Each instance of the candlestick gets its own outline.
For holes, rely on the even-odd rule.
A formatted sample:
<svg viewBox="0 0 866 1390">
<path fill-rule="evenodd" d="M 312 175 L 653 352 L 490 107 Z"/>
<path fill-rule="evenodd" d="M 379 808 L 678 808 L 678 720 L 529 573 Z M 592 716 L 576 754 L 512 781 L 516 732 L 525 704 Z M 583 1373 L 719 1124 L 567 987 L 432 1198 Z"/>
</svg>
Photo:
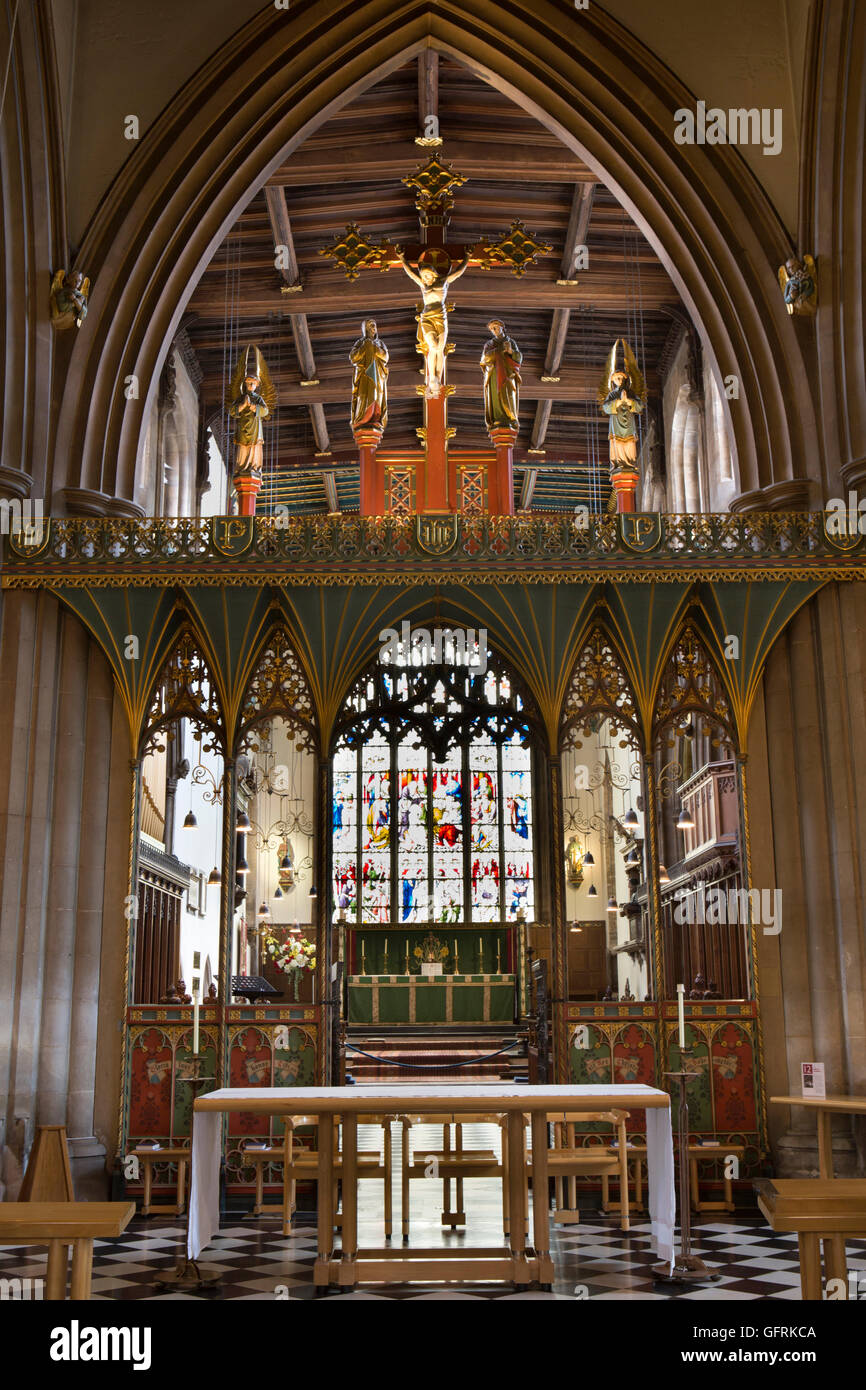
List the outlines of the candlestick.
<svg viewBox="0 0 866 1390">
<path fill-rule="evenodd" d="M 198 1057 L 199 1051 L 200 1038 L 199 1025 L 199 981 L 198 977 L 194 977 L 192 982 L 193 1004 L 193 1054 Z"/>
<path fill-rule="evenodd" d="M 497 948 L 496 971 L 497 975 L 501 973 L 501 945 L 497 940 Z"/>
<path fill-rule="evenodd" d="M 459 973 L 458 944 L 456 937 L 454 940 L 454 958 L 455 960 L 454 973 L 457 974 Z"/>
<path fill-rule="evenodd" d="M 484 968 L 483 963 L 483 938 L 479 936 L 479 973 L 483 973 Z"/>
<path fill-rule="evenodd" d="M 685 1026 L 684 1003 L 684 984 L 677 984 L 676 988 L 678 997 L 678 1043 L 681 1050 L 685 1047 Z"/>
<path fill-rule="evenodd" d="M 383 974 L 388 975 L 388 939 L 384 938 L 384 943 Z"/>
<path fill-rule="evenodd" d="M 365 958 L 365 942 L 362 937 L 361 944 L 361 975 L 366 975 Z"/>
<path fill-rule="evenodd" d="M 409 942 L 407 937 L 405 944 L 405 974 L 408 975 L 410 973 L 409 968 Z"/>
<path fill-rule="evenodd" d="M 691 1211 L 690 1186 L 689 1129 L 689 1113 L 686 1087 L 688 1082 L 695 1080 L 699 1073 L 681 1070 L 664 1075 L 678 1082 L 679 1102 L 678 1119 L 679 1208 L 680 1220 L 680 1254 L 673 1259 L 672 1265 L 665 1262 L 652 1266 L 652 1273 L 656 1280 L 667 1282 L 717 1282 L 721 1276 L 713 1269 L 707 1267 L 699 1256 L 692 1254 L 691 1247 L 690 1215 Z"/>
</svg>

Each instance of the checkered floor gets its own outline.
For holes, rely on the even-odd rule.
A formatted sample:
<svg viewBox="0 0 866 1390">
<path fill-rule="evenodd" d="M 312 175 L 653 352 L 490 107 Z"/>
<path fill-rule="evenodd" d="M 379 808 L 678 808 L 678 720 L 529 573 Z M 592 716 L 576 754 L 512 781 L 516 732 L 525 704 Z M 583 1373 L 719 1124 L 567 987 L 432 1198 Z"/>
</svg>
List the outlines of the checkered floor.
<svg viewBox="0 0 866 1390">
<path fill-rule="evenodd" d="M 650 1272 L 654 1261 L 646 1226 L 638 1225 L 625 1236 L 611 1219 L 588 1213 L 579 1226 L 555 1231 L 553 1241 L 556 1278 L 552 1292 L 473 1284 L 440 1286 L 404 1285 L 368 1286 L 350 1293 L 327 1295 L 347 1299 L 458 1299 L 477 1298 L 646 1300 L 676 1298 L 691 1300 L 800 1299 L 796 1238 L 774 1235 L 760 1218 L 739 1217 L 723 1221 L 706 1220 L 695 1228 L 694 1249 L 721 1277 L 718 1283 L 701 1287 L 658 1284 Z M 236 1299 L 245 1300 L 304 1299 L 313 1298 L 312 1271 L 316 1247 L 315 1228 L 304 1223 L 284 1239 L 276 1217 L 241 1219 L 224 1224 L 200 1261 L 203 1269 L 220 1272 L 219 1284 L 207 1293 L 161 1290 L 154 1285 L 161 1272 L 171 1269 L 184 1250 L 185 1232 L 183 1224 L 164 1224 L 154 1219 L 136 1219 L 121 1240 L 96 1244 L 92 1288 L 93 1299 L 140 1300 Z M 491 1223 L 470 1220 L 468 1235 L 444 1235 L 433 1223 L 413 1222 L 411 1245 L 461 1246 L 480 1239 L 494 1244 L 497 1235 Z M 8 1246 L 0 1250 L 0 1279 L 43 1275 L 45 1250 Z M 866 1283 L 866 1241 L 848 1242 L 848 1269 L 860 1271 L 861 1283 Z M 378 1223 L 362 1220 L 362 1238 L 379 1243 Z"/>
<path fill-rule="evenodd" d="M 716 1283 L 699 1286 L 656 1283 L 652 1277 L 653 1254 L 646 1218 L 638 1213 L 628 1234 L 620 1231 L 616 1217 L 601 1214 L 591 1193 L 582 1200 L 580 1225 L 551 1228 L 556 1280 L 552 1292 L 475 1284 L 366 1286 L 349 1293 L 331 1292 L 325 1296 L 346 1299 L 652 1299 L 719 1300 L 800 1299 L 797 1237 L 772 1233 L 760 1215 L 740 1214 L 716 1219 L 710 1214 L 693 1219 L 693 1249 L 720 1277 Z M 185 1253 L 186 1219 L 136 1218 L 120 1240 L 95 1243 L 92 1298 L 107 1300 L 263 1300 L 312 1298 L 316 1234 L 311 1218 L 300 1218 L 288 1239 L 282 1236 L 279 1216 L 254 1217 L 228 1216 L 200 1260 L 203 1269 L 220 1273 L 216 1287 L 206 1292 L 159 1289 L 157 1282 Z M 500 1190 L 495 1180 L 477 1179 L 465 1184 L 466 1229 L 453 1233 L 441 1227 L 441 1182 L 414 1182 L 411 1186 L 411 1236 L 407 1247 L 501 1245 Z M 380 1182 L 359 1184 L 359 1236 L 361 1245 L 380 1246 L 384 1243 Z M 21 1246 L 0 1248 L 0 1280 L 44 1275 L 46 1250 Z M 849 1271 L 858 1271 L 860 1287 L 866 1290 L 866 1240 L 847 1242 Z M 467 1141 L 495 1145 L 497 1137 L 492 1127 L 478 1126 L 478 1136 L 468 1134 Z M 399 1169 L 395 1176 L 395 1249 L 403 1249 L 399 1234 Z M 418 1126 L 419 1148 L 440 1138 L 441 1130 Z M 398 1164 L 399 1142 L 395 1144 L 395 1168 Z"/>
</svg>

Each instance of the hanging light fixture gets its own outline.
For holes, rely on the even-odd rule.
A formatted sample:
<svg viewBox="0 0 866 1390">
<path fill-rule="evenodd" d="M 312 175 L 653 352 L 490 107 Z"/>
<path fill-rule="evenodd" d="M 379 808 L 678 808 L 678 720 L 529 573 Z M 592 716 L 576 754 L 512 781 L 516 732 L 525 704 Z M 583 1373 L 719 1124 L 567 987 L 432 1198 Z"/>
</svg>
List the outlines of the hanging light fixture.
<svg viewBox="0 0 866 1390">
<path fill-rule="evenodd" d="M 246 835 L 250 832 L 251 826 L 248 816 L 244 811 L 240 811 L 236 820 L 236 830 L 238 834 Z"/>
<path fill-rule="evenodd" d="M 628 811 L 626 812 L 622 822 L 622 826 L 631 830 L 637 828 L 640 824 L 636 813 L 633 807 L 629 807 Z"/>
<path fill-rule="evenodd" d="M 189 829 L 197 827 L 197 820 L 191 809 L 190 810 L 185 817 L 182 829 Z"/>
<path fill-rule="evenodd" d="M 588 868 L 594 867 L 595 863 L 594 857 L 590 850 L 586 850 L 583 857 L 583 865 Z"/>
<path fill-rule="evenodd" d="M 281 860 L 279 865 L 281 872 L 291 872 L 293 869 L 293 863 L 288 853 L 286 853 Z"/>
<path fill-rule="evenodd" d="M 270 918 L 270 912 L 266 901 L 262 901 L 258 910 L 258 917 L 260 922 L 264 922 Z"/>
<path fill-rule="evenodd" d="M 278 883 L 273 895 L 274 899 L 280 899 L 284 896 L 281 888 Z"/>
<path fill-rule="evenodd" d="M 618 910 L 618 906 L 615 897 L 611 896 L 608 901 L 607 912 L 611 914 L 616 914 Z"/>
<path fill-rule="evenodd" d="M 640 860 L 635 849 L 633 848 L 625 860 L 625 868 L 632 868 L 639 867 L 640 863 Z"/>
<path fill-rule="evenodd" d="M 588 897 L 598 897 L 598 891 L 593 883 L 588 890 Z"/>
<path fill-rule="evenodd" d="M 213 886 L 221 883 L 221 875 L 219 870 L 215 865 L 208 877 L 208 885 Z"/>
<path fill-rule="evenodd" d="M 695 828 L 695 824 L 690 812 L 684 806 L 681 810 L 676 823 L 679 830 L 683 831 L 690 830 Z"/>
<path fill-rule="evenodd" d="M 659 868 L 659 884 L 669 883 L 671 880 L 665 865 L 660 863 Z"/>
<path fill-rule="evenodd" d="M 249 872 L 249 866 L 245 857 L 241 856 L 237 862 L 236 869 L 237 876 L 245 877 Z"/>
<path fill-rule="evenodd" d="M 317 890 L 315 884 L 312 884 L 309 891 L 309 898 L 317 898 Z"/>
</svg>

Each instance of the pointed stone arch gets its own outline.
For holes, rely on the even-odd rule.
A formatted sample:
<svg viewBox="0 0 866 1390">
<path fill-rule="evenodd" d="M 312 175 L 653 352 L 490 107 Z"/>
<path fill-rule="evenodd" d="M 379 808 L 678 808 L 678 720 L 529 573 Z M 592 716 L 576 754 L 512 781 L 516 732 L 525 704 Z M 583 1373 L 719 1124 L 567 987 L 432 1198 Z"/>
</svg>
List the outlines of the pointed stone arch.
<svg viewBox="0 0 866 1390">
<path fill-rule="evenodd" d="M 692 97 L 672 73 L 633 37 L 624 54 L 616 21 L 597 6 L 574 16 L 553 0 L 505 0 L 493 10 L 480 0 L 346 0 L 338 4 L 263 9 L 206 63 L 168 105 L 127 161 L 88 230 L 77 258 L 94 280 L 90 312 L 68 366 L 57 431 L 70 467 L 63 492 L 70 507 L 84 500 L 91 509 L 136 513 L 136 464 L 141 433 L 170 341 L 204 264 L 248 200 L 276 166 L 335 109 L 429 46 L 458 59 L 532 114 L 603 177 L 663 259 L 717 365 L 739 379 L 741 407 L 729 416 L 745 506 L 787 505 L 803 500 L 818 443 L 806 364 L 794 326 L 779 296 L 774 269 L 790 251 L 788 236 L 770 202 L 734 149 L 675 144 L 673 113 Z M 138 398 L 126 400 L 122 385 L 131 373 L 143 384 Z"/>
<path fill-rule="evenodd" d="M 200 743 L 202 752 L 215 752 L 225 756 L 226 734 L 224 717 L 213 676 L 200 644 L 191 627 L 184 626 L 179 634 L 170 654 L 163 664 L 155 681 L 139 741 L 140 757 L 165 745 L 159 742 L 179 720 L 186 719 L 191 723 L 194 741 Z"/>
<path fill-rule="evenodd" d="M 259 650 L 241 704 L 235 741 L 236 751 L 241 752 L 251 748 L 256 728 L 279 717 L 285 722 L 288 740 L 301 752 L 317 752 L 319 742 L 315 705 L 305 672 L 286 626 L 281 621 L 272 627 Z"/>
<path fill-rule="evenodd" d="M 738 749 L 738 741 L 735 715 L 727 686 L 694 621 L 687 620 L 673 642 L 661 672 L 653 713 L 653 740 L 664 739 L 672 746 L 674 730 L 684 725 L 694 716 L 700 732 L 707 734 L 714 746 Z"/>
<path fill-rule="evenodd" d="M 598 719 L 609 720 L 612 737 L 622 736 L 637 753 L 643 745 L 639 707 L 615 643 L 601 623 L 595 623 L 590 629 L 580 648 L 564 700 L 560 728 L 560 747 L 579 747 L 583 738 L 592 735 L 592 721 Z"/>
</svg>

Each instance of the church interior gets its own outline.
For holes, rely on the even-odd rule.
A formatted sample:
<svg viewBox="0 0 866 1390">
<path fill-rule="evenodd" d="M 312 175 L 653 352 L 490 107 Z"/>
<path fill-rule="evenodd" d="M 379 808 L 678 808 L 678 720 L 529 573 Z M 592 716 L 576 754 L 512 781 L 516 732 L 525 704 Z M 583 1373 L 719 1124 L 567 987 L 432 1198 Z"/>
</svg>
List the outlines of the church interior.
<svg viewBox="0 0 866 1390">
<path fill-rule="evenodd" d="M 0 1300 L 88 1303 L 92 1352 L 58 1341 L 54 1359 L 98 1359 L 99 1320 L 137 1326 L 165 1304 L 417 1298 L 666 1303 L 678 1355 L 747 1301 L 754 1326 L 790 1321 L 788 1304 L 866 1298 L 866 448 L 863 258 L 866 10 L 862 0 L 734 0 L 719 14 L 675 0 L 400 0 L 147 4 L 30 0 L 0 14 L 4 305 L 0 595 L 0 1051 Z M 840 1346 L 838 1324 L 814 1306 L 791 1324 Z"/>
</svg>

